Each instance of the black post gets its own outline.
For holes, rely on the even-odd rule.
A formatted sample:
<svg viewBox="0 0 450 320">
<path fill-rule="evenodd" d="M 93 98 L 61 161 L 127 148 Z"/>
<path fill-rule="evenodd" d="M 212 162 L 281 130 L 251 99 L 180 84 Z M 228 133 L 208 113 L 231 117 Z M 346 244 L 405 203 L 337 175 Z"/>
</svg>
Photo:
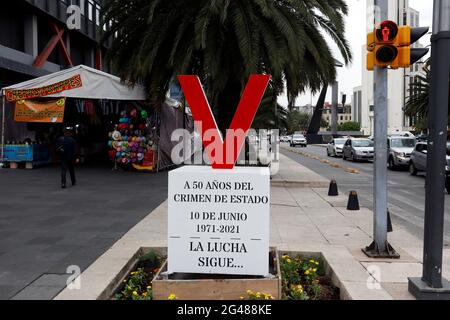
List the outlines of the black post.
<svg viewBox="0 0 450 320">
<path fill-rule="evenodd" d="M 445 197 L 445 174 L 449 95 L 450 60 L 448 56 L 450 49 L 450 2 L 443 0 L 434 0 L 434 21 L 432 41 L 430 99 L 429 104 L 429 132 L 427 169 L 424 241 L 423 274 L 422 279 L 414 278 L 409 278 L 409 290 L 417 299 L 441 299 L 450 300 L 450 283 L 442 278 L 443 244 Z"/>
</svg>

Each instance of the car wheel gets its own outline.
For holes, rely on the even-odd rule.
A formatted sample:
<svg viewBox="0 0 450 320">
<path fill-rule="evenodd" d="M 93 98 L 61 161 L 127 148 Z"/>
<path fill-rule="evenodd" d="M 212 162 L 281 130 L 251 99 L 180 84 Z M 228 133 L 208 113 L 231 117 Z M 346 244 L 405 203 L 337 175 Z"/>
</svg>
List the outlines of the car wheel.
<svg viewBox="0 0 450 320">
<path fill-rule="evenodd" d="M 351 155 L 351 159 L 354 163 L 355 162 L 357 161 L 353 152 Z"/>
<path fill-rule="evenodd" d="M 409 171 L 412 176 L 416 176 L 418 172 L 413 163 L 411 162 L 409 166 Z"/>
<path fill-rule="evenodd" d="M 330 157 L 331 157 L 331 154 L 328 148 L 327 149 L 327 156 Z"/>
<path fill-rule="evenodd" d="M 388 162 L 388 166 L 391 171 L 392 169 L 392 171 L 396 169 L 395 161 L 394 161 L 393 157 L 390 157 Z"/>
</svg>

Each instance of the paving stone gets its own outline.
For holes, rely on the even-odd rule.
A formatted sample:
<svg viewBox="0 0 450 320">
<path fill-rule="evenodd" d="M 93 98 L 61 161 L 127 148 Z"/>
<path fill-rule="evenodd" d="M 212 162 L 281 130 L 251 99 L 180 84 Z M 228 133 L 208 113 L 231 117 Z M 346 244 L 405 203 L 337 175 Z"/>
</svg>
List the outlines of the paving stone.
<svg viewBox="0 0 450 320">
<path fill-rule="evenodd" d="M 167 173 L 153 174 L 139 174 L 128 172 L 112 172 L 109 167 L 79 168 L 77 172 L 79 183 L 76 188 L 60 189 L 59 182 L 59 167 L 46 167 L 33 170 L 4 170 L 0 171 L 0 231 L 0 299 L 9 299 L 26 287 L 39 276 L 47 272 L 64 273 L 69 265 L 79 265 L 84 270 L 135 225 L 164 201 L 167 196 Z M 57 293 L 53 290 L 43 290 L 30 289 L 28 295 L 33 298 L 44 297 L 51 299 Z M 2 273 L 8 275 L 7 281 L 1 277 Z"/>
</svg>

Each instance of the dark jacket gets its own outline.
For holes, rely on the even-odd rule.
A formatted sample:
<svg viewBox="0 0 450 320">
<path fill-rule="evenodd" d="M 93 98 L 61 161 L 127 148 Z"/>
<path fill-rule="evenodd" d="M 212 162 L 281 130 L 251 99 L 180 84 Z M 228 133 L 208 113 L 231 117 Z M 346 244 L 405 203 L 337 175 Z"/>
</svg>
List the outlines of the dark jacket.
<svg viewBox="0 0 450 320">
<path fill-rule="evenodd" d="M 58 138 L 56 145 L 56 149 L 61 158 L 61 161 L 71 162 L 75 162 L 77 158 L 77 154 L 76 141 L 73 137 L 65 136 Z"/>
</svg>

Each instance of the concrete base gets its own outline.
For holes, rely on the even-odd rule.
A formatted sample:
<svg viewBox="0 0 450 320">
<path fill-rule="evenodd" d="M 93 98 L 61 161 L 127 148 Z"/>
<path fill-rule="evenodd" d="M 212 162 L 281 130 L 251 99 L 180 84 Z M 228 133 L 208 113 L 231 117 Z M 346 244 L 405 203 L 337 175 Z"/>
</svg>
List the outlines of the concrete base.
<svg viewBox="0 0 450 320">
<path fill-rule="evenodd" d="M 421 300 L 446 300 L 450 301 L 450 282 L 443 278 L 443 288 L 432 288 L 425 282 L 420 278 L 408 278 L 409 282 L 408 290 L 416 299 Z"/>
<path fill-rule="evenodd" d="M 400 256 L 389 243 L 386 243 L 386 251 L 382 250 L 380 250 L 377 246 L 375 242 L 373 242 L 370 246 L 363 249 L 361 250 L 370 258 L 379 258 L 386 259 L 384 258 L 395 259 L 400 259 Z"/>
</svg>

